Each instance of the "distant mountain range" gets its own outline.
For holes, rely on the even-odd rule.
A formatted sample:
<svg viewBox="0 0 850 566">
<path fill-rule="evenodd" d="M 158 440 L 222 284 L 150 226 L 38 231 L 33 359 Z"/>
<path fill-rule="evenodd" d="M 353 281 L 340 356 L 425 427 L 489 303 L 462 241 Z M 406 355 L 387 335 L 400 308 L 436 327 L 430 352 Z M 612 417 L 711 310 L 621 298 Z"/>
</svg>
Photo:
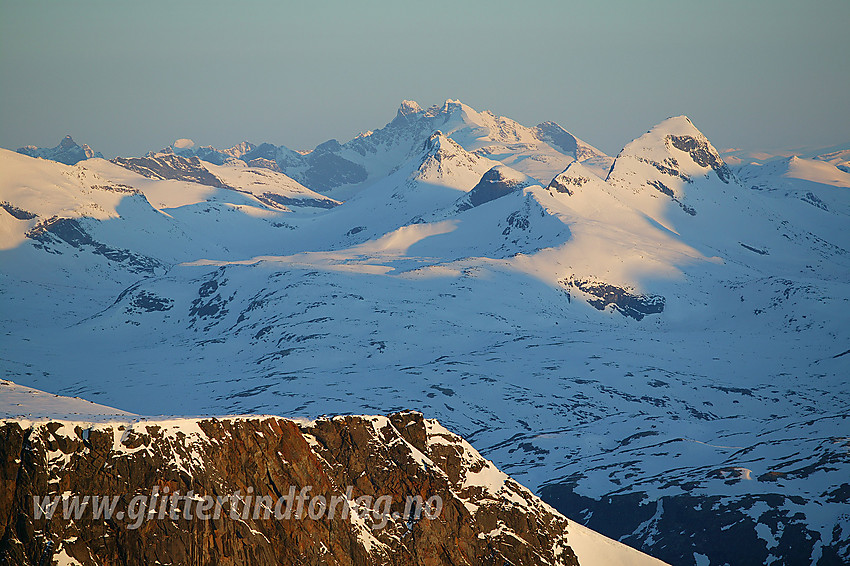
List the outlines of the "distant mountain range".
<svg viewBox="0 0 850 566">
<path fill-rule="evenodd" d="M 33 157 L 47 159 L 70 165 L 75 164 L 83 160 L 93 158 L 103 158 L 103 154 L 99 152 L 95 152 L 86 144 L 78 145 L 69 134 L 55 147 L 51 148 L 41 148 L 34 146 L 26 146 L 18 149 L 16 152 Z"/>
<path fill-rule="evenodd" d="M 842 147 L 817 155 L 731 162 L 684 116 L 666 119 L 610 157 L 551 122 L 531 127 L 450 100 L 427 109 L 405 100 L 389 124 L 344 143 L 330 140 L 307 152 L 246 142 L 228 149 L 171 147 L 139 157 L 85 159 L 71 166 L 0 150 L 0 278 L 4 304 L 0 367 L 16 383 L 148 414 L 209 415 L 262 413 L 314 417 L 323 414 L 388 414 L 413 408 L 457 431 L 497 465 L 573 520 L 673 564 L 835 564 L 850 561 L 848 398 L 845 379 L 850 369 L 850 175 Z"/>
</svg>

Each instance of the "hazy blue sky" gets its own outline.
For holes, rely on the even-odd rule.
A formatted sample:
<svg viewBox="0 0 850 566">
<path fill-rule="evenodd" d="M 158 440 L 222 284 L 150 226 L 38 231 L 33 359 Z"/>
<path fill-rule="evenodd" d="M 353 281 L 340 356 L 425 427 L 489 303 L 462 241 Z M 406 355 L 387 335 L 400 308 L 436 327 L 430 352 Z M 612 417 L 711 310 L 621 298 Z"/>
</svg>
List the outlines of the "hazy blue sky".
<svg viewBox="0 0 850 566">
<path fill-rule="evenodd" d="M 333 136 L 341 141 L 389 122 L 402 98 L 415 99 L 424 107 L 455 97 L 480 110 L 488 109 L 530 125 L 550 119 L 611 154 L 667 116 L 686 113 L 718 147 L 769 149 L 850 142 L 850 0 L 673 1 L 645 0 L 524 1 L 472 0 L 405 2 L 401 0 L 240 2 L 0 1 L 0 146 L 13 149 L 26 144 L 53 146 L 67 133 L 109 155 L 141 154 L 187 136 L 204 145 L 228 146 L 244 139 L 308 148 Z"/>
</svg>

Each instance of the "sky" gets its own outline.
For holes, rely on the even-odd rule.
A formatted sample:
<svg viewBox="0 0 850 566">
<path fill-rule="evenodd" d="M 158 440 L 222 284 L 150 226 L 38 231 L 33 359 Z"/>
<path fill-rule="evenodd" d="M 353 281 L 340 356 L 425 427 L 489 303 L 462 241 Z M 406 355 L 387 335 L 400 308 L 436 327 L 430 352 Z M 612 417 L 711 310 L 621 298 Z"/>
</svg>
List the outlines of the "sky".
<svg viewBox="0 0 850 566">
<path fill-rule="evenodd" d="M 718 148 L 773 150 L 850 143 L 849 0 L 751 0 L 702 2 L 647 0 L 404 1 L 400 0 L 227 2 L 186 0 L 162 2 L 0 0 L 0 147 L 12 149 L 28 144 L 53 147 L 67 134 L 107 155 L 138 155 L 167 146 L 179 138 L 192 138 L 197 144 L 227 147 L 246 139 L 306 150 L 332 137 L 344 142 L 364 131 L 380 128 L 393 118 L 401 99 L 413 99 L 426 108 L 450 98 L 532 125 L 551 119 L 586 141 L 611 154 L 668 116 L 687 114 Z"/>
</svg>

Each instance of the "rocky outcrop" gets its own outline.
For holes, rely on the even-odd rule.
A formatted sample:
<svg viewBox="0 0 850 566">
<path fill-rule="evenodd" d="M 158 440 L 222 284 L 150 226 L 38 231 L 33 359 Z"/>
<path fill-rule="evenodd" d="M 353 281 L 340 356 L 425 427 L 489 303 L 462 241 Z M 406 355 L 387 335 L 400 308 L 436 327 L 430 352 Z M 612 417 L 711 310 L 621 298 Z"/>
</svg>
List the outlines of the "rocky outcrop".
<svg viewBox="0 0 850 566">
<path fill-rule="evenodd" d="M 717 152 L 703 136 L 680 136 L 672 135 L 667 137 L 673 146 L 677 149 L 688 153 L 695 163 L 703 167 L 710 167 L 724 183 L 729 183 L 732 178 L 731 172 L 726 164 L 722 160 Z"/>
<path fill-rule="evenodd" d="M 247 162 L 247 166 L 257 168 L 268 169 L 277 172 L 281 172 L 280 168 L 275 161 L 264 158 L 258 157 L 259 158 L 252 159 Z"/>
<path fill-rule="evenodd" d="M 197 156 L 187 157 L 175 154 L 170 150 L 148 154 L 148 156 L 139 158 L 123 158 L 119 157 L 112 160 L 113 163 L 152 179 L 188 181 L 219 188 L 231 188 L 205 168 Z"/>
<path fill-rule="evenodd" d="M 92 424 L 54 421 L 37 424 L 8 420 L 0 426 L 0 563 L 44 565 L 60 560 L 84 564 L 218 564 L 222 565 L 311 564 L 389 564 L 574 565 L 579 563 L 569 544 L 571 523 L 484 459 L 465 441 L 419 413 L 405 412 L 383 417 L 346 416 L 301 422 L 274 417 L 122 422 Z M 64 510 L 73 496 L 92 498 L 78 517 L 64 518 Z M 117 498 L 109 517 L 96 516 L 94 496 Z M 221 512 L 205 511 L 191 505 L 213 500 Z M 292 495 L 307 492 L 299 513 Z M 52 501 L 57 501 L 51 518 L 46 518 Z M 327 503 L 323 516 L 320 497 Z"/>
<path fill-rule="evenodd" d="M 611 309 L 639 321 L 649 314 L 657 314 L 663 312 L 667 300 L 661 295 L 647 295 L 638 293 L 633 289 L 621 287 L 599 281 L 571 278 L 564 281 L 565 286 L 576 290 L 584 294 L 588 303 L 598 310 Z"/>
<path fill-rule="evenodd" d="M 537 184 L 534 180 L 527 176 L 503 165 L 498 165 L 485 172 L 480 181 L 462 200 L 458 206 L 460 210 L 476 207 L 526 187 Z"/>
</svg>

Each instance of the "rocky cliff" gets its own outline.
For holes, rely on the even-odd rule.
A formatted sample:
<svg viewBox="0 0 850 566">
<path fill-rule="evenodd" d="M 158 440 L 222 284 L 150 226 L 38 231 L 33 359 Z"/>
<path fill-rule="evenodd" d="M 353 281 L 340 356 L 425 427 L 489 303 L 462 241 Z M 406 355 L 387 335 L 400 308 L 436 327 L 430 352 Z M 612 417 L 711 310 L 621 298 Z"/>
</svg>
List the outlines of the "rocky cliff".
<svg viewBox="0 0 850 566">
<path fill-rule="evenodd" d="M 36 423 L 13 419 L 0 423 L 0 563 L 20 565 L 74 564 L 89 565 L 136 564 L 262 565 L 271 564 L 455 564 L 574 565 L 580 562 L 570 543 L 586 541 L 586 530 L 566 519 L 480 456 L 466 441 L 418 413 L 406 412 L 383 417 L 353 416 L 324 418 L 311 422 L 264 417 L 118 421 L 97 424 L 47 420 Z M 605 541 L 638 559 L 650 559 L 615 542 Z"/>
</svg>

